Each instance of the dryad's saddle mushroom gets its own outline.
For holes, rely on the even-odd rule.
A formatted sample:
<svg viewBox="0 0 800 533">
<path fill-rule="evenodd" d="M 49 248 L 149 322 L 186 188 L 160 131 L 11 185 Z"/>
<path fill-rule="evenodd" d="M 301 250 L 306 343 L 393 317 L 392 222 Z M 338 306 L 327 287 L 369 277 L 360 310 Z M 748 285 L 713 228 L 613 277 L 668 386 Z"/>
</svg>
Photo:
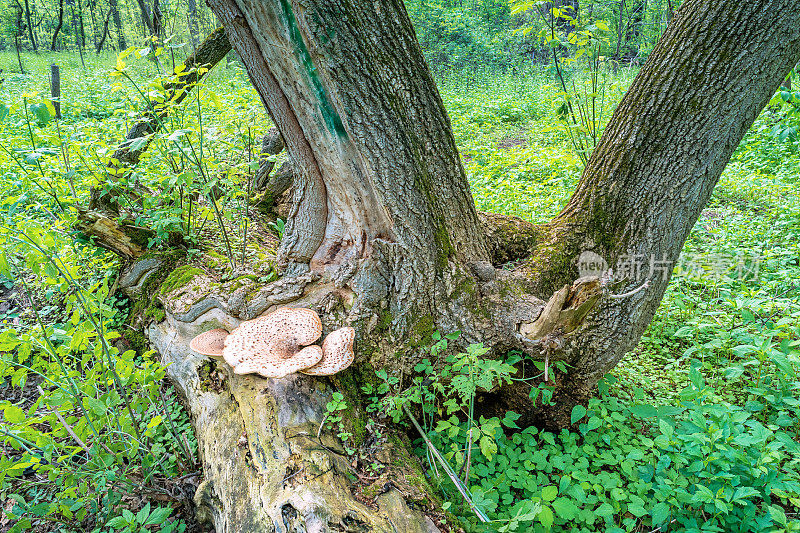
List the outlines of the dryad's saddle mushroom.
<svg viewBox="0 0 800 533">
<path fill-rule="evenodd" d="M 325 339 L 322 346 L 322 359 L 312 367 L 301 370 L 302 373 L 319 376 L 324 375 L 331 375 L 345 369 L 351 365 L 354 359 L 353 343 L 355 338 L 355 330 L 351 327 L 344 327 L 330 333 Z"/>
<path fill-rule="evenodd" d="M 190 348 L 198 353 L 209 356 L 222 357 L 224 348 L 224 342 L 229 333 L 224 329 L 218 328 L 206 332 L 194 337 L 190 343 Z"/>
<path fill-rule="evenodd" d="M 211 330 L 195 337 L 190 344 L 191 349 L 204 355 L 222 356 L 237 374 L 257 373 L 265 377 L 279 378 L 298 371 L 313 375 L 331 375 L 348 367 L 354 360 L 353 343 L 356 331 L 350 327 L 341 328 L 329 334 L 321 347 L 313 344 L 322 335 L 322 324 L 316 312 L 305 308 L 280 308 L 264 316 L 242 323 L 229 334 L 223 329 Z"/>
</svg>

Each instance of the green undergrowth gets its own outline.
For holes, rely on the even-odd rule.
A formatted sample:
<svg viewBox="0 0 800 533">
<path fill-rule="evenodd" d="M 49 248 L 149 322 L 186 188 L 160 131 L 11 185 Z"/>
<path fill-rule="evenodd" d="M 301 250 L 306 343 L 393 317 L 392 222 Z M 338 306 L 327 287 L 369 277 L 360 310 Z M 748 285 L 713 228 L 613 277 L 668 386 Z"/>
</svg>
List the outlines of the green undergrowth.
<svg viewBox="0 0 800 533">
<path fill-rule="evenodd" d="M 605 379 L 599 398 L 573 412 L 575 429 L 556 434 L 515 427 L 516 414 L 485 418 L 473 416 L 475 391 L 500 381 L 524 379 L 541 402 L 552 392 L 542 381 L 543 367 L 530 377 L 513 374 L 507 361 L 487 361 L 477 344 L 463 354 L 451 354 L 441 345 L 417 370 L 422 376 L 403 392 L 392 376 L 378 373 L 372 383 L 373 408 L 403 423 L 404 404 L 423 411 L 422 427 L 490 522 L 482 524 L 421 440 L 417 449 L 459 526 L 469 531 L 798 531 L 798 347 L 800 343 L 800 235 L 797 181 L 800 174 L 794 96 L 780 97 L 759 118 L 738 150 L 693 230 L 661 306 L 638 347 Z M 150 61 L 128 56 L 124 75 L 109 75 L 117 63 L 111 56 L 87 57 L 87 72 L 73 55 L 24 55 L 30 75 L 7 74 L 0 90 L 0 246 L 0 304 L 0 374 L 3 396 L 0 402 L 0 500 L 14 533 L 49 523 L 61 532 L 180 531 L 190 523 L 190 513 L 177 501 L 131 499 L 129 494 L 174 494 L 172 482 L 197 472 L 196 446 L 189 422 L 140 331 L 130 331 L 130 315 L 164 318 L 156 304 L 134 310 L 114 286 L 120 263 L 75 231 L 75 202 L 86 202 L 90 187 L 98 186 L 112 151 L 145 106 L 138 89 L 158 96 L 157 69 Z M 181 234 L 186 249 L 186 267 L 154 276 L 145 286 L 149 295 L 186 283 L 199 267 L 215 278 L 244 265 L 248 284 L 272 281 L 276 231 L 250 224 L 242 183 L 254 169 L 252 151 L 269 122 L 242 69 L 218 67 L 204 83 L 199 101 L 190 97 L 173 112 L 136 170 L 111 188 L 145 190 L 139 223 L 157 230 L 148 247 L 157 254 L 171 233 Z M 558 110 L 564 105 L 551 69 L 529 65 L 512 73 L 441 72 L 438 80 L 477 207 L 543 223 L 564 206 L 583 169 Z M 64 87 L 61 121 L 52 120 L 46 99 L 49 62 L 60 62 Z M 607 118 L 636 71 L 624 67 L 607 87 Z M 364 439 L 363 427 L 335 426 L 354 447 Z M 434 331 L 424 320 L 414 332 L 423 348 Z M 15 56 L 0 52 L 0 67 L 12 72 Z M 346 405 L 331 408 L 338 416 L 349 417 Z M 143 526 L 154 514 L 158 527 Z"/>
</svg>

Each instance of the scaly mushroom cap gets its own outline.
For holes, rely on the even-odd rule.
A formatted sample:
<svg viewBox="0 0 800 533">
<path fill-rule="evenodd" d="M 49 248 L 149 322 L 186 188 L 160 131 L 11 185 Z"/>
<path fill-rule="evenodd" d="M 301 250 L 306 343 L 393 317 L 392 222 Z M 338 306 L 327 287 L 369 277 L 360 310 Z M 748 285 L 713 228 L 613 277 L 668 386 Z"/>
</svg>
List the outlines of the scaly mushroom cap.
<svg viewBox="0 0 800 533">
<path fill-rule="evenodd" d="M 354 360 L 354 354 L 353 345 L 355 337 L 355 330 L 351 327 L 344 327 L 330 333 L 324 340 L 322 347 L 322 351 L 323 355 L 321 361 L 312 367 L 301 370 L 302 373 L 318 376 L 334 374 L 343 370 L 350 366 Z"/>
<path fill-rule="evenodd" d="M 289 358 L 283 359 L 279 357 L 275 357 L 275 353 L 255 355 L 244 360 L 234 368 L 234 373 L 239 374 L 257 373 L 262 376 L 270 378 L 280 378 L 308 367 L 314 365 L 322 359 L 323 355 L 323 351 L 321 347 L 317 345 L 312 345 L 301 349 Z"/>
<path fill-rule="evenodd" d="M 203 333 L 193 338 L 190 343 L 190 348 L 195 351 L 203 355 L 219 357 L 223 355 L 224 343 L 229 334 L 225 329 L 218 328 Z"/>
<path fill-rule="evenodd" d="M 259 318 L 241 323 L 226 339 L 223 354 L 225 360 L 237 374 L 256 372 L 265 377 L 282 377 L 303 368 L 316 364 L 322 356 L 321 350 L 306 350 L 301 347 L 314 343 L 322 334 L 322 324 L 316 312 L 310 309 L 279 308 L 275 311 Z"/>
</svg>

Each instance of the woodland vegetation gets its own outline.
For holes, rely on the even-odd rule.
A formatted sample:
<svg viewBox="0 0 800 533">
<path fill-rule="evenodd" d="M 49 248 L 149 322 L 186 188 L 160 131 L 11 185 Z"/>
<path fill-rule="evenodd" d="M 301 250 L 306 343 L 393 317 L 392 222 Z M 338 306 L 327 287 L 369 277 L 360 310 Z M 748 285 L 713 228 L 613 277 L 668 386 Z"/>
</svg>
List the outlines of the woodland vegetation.
<svg viewBox="0 0 800 533">
<path fill-rule="evenodd" d="M 0 445 L 0 532 L 453 531 L 800 531 L 800 213 L 800 94 L 793 66 L 800 60 L 800 4 L 788 0 L 758 3 L 661 0 L 514 2 L 487 0 L 380 2 L 381 10 L 348 11 L 349 2 L 274 2 L 259 10 L 244 1 L 7 0 L 0 21 Z M 191 352 L 188 340 L 214 326 L 228 329 L 281 305 L 316 309 L 327 332 L 347 324 L 356 328 L 356 363 L 330 378 L 294 375 L 279 379 L 234 375 L 224 362 Z M 51 95 L 52 64 L 59 65 L 60 97 Z"/>
</svg>

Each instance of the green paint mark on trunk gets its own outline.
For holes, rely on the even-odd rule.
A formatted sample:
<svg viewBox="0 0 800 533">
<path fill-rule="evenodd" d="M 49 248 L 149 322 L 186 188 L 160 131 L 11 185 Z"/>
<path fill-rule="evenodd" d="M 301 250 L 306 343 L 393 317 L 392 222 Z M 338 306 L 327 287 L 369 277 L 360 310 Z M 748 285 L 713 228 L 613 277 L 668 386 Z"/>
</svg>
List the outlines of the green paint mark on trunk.
<svg viewBox="0 0 800 533">
<path fill-rule="evenodd" d="M 289 0 L 280 0 L 283 12 L 289 31 L 291 40 L 295 46 L 295 51 L 301 64 L 310 80 L 317 97 L 319 109 L 329 130 L 336 135 L 343 137 L 347 136 L 341 118 L 330 102 L 321 79 L 318 74 L 316 66 L 312 62 L 311 56 L 303 39 Z"/>
</svg>

